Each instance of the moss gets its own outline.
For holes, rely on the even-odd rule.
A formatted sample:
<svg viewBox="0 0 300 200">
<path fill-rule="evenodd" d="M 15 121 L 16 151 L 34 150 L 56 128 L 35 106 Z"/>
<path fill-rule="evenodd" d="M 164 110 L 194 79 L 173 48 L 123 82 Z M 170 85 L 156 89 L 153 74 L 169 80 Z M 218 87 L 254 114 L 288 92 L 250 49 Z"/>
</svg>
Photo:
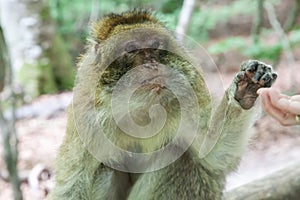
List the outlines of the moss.
<svg viewBox="0 0 300 200">
<path fill-rule="evenodd" d="M 30 95 L 32 97 L 36 97 L 42 94 L 51 93 L 53 93 L 57 91 L 56 87 L 56 83 L 54 82 L 53 73 L 50 64 L 49 60 L 45 58 L 41 58 L 31 63 L 25 63 L 17 75 L 24 89 L 26 94 Z"/>
<path fill-rule="evenodd" d="M 42 35 L 48 39 L 41 41 L 42 44 L 46 41 L 50 42 L 49 47 L 44 49 L 44 55 L 49 59 L 49 63 L 51 66 L 52 74 L 57 87 L 60 90 L 68 90 L 72 89 L 74 82 L 75 75 L 75 71 L 73 67 L 72 59 L 68 52 L 66 47 L 59 34 L 54 31 L 52 34 L 47 33 L 47 32 Z M 44 24 L 48 24 L 54 27 L 53 22 L 51 18 L 50 12 L 48 4 L 45 4 L 43 8 L 41 8 L 40 14 L 41 20 Z"/>
<path fill-rule="evenodd" d="M 50 59 L 52 68 L 52 73 L 54 76 L 55 81 L 59 90 L 71 90 L 74 84 L 75 74 L 75 68 L 73 62 L 72 64 L 72 59 L 65 47 L 64 44 L 59 35 L 55 35 L 53 39 L 52 47 L 51 47 L 45 52 L 47 57 Z"/>
</svg>

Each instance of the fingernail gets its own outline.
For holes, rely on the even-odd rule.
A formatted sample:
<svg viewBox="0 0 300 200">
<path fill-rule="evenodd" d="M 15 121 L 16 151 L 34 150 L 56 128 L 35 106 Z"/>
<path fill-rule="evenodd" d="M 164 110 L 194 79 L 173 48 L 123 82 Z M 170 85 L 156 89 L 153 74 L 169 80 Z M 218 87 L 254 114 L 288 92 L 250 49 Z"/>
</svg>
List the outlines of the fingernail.
<svg viewBox="0 0 300 200">
<path fill-rule="evenodd" d="M 260 95 L 263 91 L 265 89 L 262 88 L 257 90 L 257 94 Z"/>
<path fill-rule="evenodd" d="M 257 94 L 260 95 L 261 93 L 261 91 L 259 90 L 257 90 Z"/>
</svg>

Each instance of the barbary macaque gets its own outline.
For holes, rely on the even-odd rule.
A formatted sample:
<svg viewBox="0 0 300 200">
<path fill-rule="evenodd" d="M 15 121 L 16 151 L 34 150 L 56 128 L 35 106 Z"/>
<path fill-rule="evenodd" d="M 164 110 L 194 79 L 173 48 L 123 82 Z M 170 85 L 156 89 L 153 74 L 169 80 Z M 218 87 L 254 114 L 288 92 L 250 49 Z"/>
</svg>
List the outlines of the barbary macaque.
<svg viewBox="0 0 300 200">
<path fill-rule="evenodd" d="M 270 66 L 255 60 L 250 60 L 243 63 L 240 69 L 218 106 L 214 105 L 202 73 L 196 66 L 185 49 L 154 15 L 146 11 L 135 10 L 119 14 L 111 14 L 94 24 L 85 54 L 80 57 L 73 100 L 68 110 L 67 132 L 56 161 L 56 186 L 51 194 L 52 199 L 71 200 L 141 199 L 145 200 L 156 199 L 193 199 L 214 200 L 221 199 L 226 177 L 229 173 L 236 169 L 250 137 L 249 131 L 257 111 L 256 98 L 258 89 L 262 87 L 270 87 L 277 77 Z"/>
</svg>

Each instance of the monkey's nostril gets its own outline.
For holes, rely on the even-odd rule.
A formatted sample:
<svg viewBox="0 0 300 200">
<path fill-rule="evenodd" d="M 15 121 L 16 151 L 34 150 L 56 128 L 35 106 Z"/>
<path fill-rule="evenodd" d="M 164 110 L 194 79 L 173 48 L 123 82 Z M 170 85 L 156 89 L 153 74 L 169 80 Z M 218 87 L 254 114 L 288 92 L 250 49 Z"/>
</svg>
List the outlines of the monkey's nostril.
<svg viewBox="0 0 300 200">
<path fill-rule="evenodd" d="M 151 44 L 151 48 L 156 49 L 159 47 L 160 43 L 158 41 L 155 41 Z"/>
<path fill-rule="evenodd" d="M 157 70 L 158 68 L 157 64 L 150 64 L 146 63 L 148 64 L 144 64 L 144 68 L 150 69 Z"/>
<path fill-rule="evenodd" d="M 139 48 L 138 44 L 133 41 L 128 42 L 125 46 L 125 51 L 127 52 L 131 52 L 138 49 Z"/>
</svg>

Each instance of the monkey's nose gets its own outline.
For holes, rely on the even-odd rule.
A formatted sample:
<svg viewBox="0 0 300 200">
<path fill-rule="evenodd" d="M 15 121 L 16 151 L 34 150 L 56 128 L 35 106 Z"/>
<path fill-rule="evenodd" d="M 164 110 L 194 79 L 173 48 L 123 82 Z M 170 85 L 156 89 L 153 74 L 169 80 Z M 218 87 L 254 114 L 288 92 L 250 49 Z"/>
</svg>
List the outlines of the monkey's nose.
<svg viewBox="0 0 300 200">
<path fill-rule="evenodd" d="M 145 68 L 155 70 L 157 71 L 158 69 L 158 64 L 155 62 L 151 63 L 147 63 L 142 66 Z"/>
</svg>

